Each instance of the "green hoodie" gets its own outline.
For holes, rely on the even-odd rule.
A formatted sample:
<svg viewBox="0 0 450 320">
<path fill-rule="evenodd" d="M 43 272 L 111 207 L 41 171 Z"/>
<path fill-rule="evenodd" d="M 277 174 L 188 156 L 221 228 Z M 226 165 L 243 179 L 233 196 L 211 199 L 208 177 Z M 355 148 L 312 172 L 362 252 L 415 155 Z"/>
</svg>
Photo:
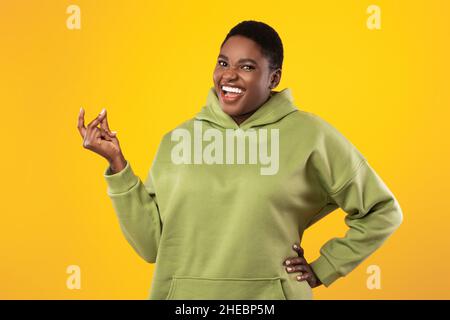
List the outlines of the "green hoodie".
<svg viewBox="0 0 450 320">
<path fill-rule="evenodd" d="M 149 299 L 313 299 L 312 290 L 307 281 L 296 281 L 296 273 L 287 273 L 283 264 L 286 258 L 295 255 L 291 245 L 301 240 L 304 230 L 339 207 L 346 212 L 345 222 L 350 228 L 344 237 L 331 239 L 320 248 L 320 256 L 310 264 L 318 278 L 327 286 L 350 272 L 379 247 L 401 224 L 403 217 L 401 209 L 394 196 L 360 152 L 337 130 L 318 116 L 295 108 L 290 88 L 275 93 L 253 114 L 239 126 L 221 108 L 214 87 L 208 91 L 207 103 L 196 116 L 164 135 L 145 182 L 135 175 L 129 162 L 122 171 L 112 174 L 109 166 L 104 173 L 110 197 L 124 236 L 137 253 L 147 262 L 156 263 Z"/>
</svg>

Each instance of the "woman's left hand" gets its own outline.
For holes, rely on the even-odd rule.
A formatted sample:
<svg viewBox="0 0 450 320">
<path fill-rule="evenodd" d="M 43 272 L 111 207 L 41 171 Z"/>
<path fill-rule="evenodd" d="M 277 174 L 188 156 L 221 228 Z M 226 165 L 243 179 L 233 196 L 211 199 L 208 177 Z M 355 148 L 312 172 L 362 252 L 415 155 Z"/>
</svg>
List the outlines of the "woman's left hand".
<svg viewBox="0 0 450 320">
<path fill-rule="evenodd" d="M 311 288 L 317 287 L 323 283 L 318 279 L 318 278 L 304 257 L 304 251 L 299 244 L 294 244 L 292 248 L 298 253 L 298 257 L 291 257 L 287 259 L 283 262 L 283 265 L 286 266 L 286 270 L 288 273 L 299 272 L 301 273 L 296 277 L 298 281 L 307 281 Z"/>
</svg>

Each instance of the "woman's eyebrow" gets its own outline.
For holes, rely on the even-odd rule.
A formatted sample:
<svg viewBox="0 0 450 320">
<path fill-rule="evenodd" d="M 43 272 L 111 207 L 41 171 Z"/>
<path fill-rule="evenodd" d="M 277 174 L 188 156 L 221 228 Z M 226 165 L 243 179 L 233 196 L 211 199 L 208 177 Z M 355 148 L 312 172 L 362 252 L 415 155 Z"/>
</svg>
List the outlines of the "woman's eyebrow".
<svg viewBox="0 0 450 320">
<path fill-rule="evenodd" d="M 239 61 L 237 62 L 241 63 L 246 62 L 250 62 L 256 65 L 258 65 L 258 63 L 254 60 L 250 58 L 242 58 L 244 59 L 239 59 Z"/>
<path fill-rule="evenodd" d="M 254 63 L 252 64 L 258 65 L 258 63 L 254 60 L 250 58 L 241 58 L 243 59 L 239 59 L 238 63 L 249 62 Z M 221 54 L 219 54 L 218 58 L 223 58 L 223 59 L 228 61 L 228 59 L 225 55 Z"/>
</svg>

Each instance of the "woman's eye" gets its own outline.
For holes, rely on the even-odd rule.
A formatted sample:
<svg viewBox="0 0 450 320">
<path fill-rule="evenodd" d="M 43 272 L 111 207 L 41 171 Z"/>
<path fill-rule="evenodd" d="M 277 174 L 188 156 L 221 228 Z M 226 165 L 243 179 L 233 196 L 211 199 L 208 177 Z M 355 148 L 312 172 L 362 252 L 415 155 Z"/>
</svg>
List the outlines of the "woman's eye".
<svg viewBox="0 0 450 320">
<path fill-rule="evenodd" d="M 250 65 L 245 65 L 243 66 L 244 70 L 250 70 L 254 69 L 254 67 Z M 248 69 L 245 69 L 246 68 Z"/>
<path fill-rule="evenodd" d="M 218 64 L 222 66 L 225 66 L 226 64 L 226 62 L 224 61 L 218 61 Z"/>
</svg>

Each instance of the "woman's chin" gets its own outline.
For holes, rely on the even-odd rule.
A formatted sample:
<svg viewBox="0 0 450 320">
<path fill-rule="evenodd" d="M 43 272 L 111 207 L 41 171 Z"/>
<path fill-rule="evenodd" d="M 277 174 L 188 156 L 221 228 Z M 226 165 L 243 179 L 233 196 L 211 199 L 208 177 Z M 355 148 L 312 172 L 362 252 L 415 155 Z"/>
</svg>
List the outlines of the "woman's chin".
<svg viewBox="0 0 450 320">
<path fill-rule="evenodd" d="M 224 113 L 225 113 L 231 117 L 235 117 L 239 116 L 244 113 L 240 110 L 242 109 L 238 107 L 240 106 L 225 105 L 221 105 L 221 107 Z"/>
</svg>

